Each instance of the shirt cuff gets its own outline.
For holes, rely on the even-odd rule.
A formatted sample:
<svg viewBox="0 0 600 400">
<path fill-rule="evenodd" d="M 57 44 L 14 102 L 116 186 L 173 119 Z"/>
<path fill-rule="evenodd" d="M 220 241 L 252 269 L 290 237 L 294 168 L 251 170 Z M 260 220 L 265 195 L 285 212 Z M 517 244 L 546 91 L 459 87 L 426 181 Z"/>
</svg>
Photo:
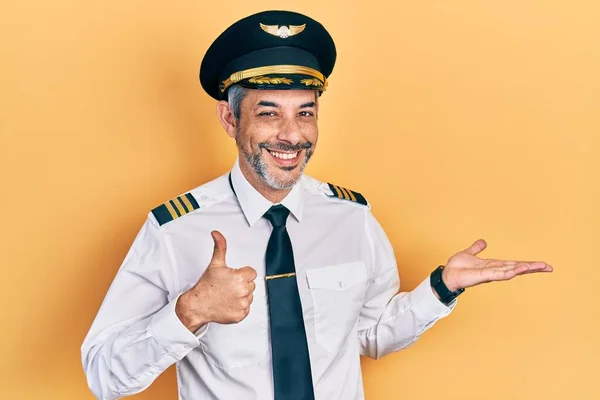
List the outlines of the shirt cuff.
<svg viewBox="0 0 600 400">
<path fill-rule="evenodd" d="M 424 321 L 433 321 L 446 316 L 453 310 L 457 303 L 457 299 L 455 299 L 447 306 L 438 299 L 433 292 L 430 281 L 429 275 L 416 289 L 409 293 L 409 296 L 411 307 L 414 310 L 418 317 Z"/>
<path fill-rule="evenodd" d="M 203 325 L 193 334 L 181 321 L 176 314 L 175 309 L 179 296 L 175 298 L 153 316 L 150 326 L 150 330 L 157 341 L 162 344 L 167 351 L 173 354 L 186 353 L 199 345 L 199 338 L 205 334 L 208 328 L 208 324 Z"/>
</svg>

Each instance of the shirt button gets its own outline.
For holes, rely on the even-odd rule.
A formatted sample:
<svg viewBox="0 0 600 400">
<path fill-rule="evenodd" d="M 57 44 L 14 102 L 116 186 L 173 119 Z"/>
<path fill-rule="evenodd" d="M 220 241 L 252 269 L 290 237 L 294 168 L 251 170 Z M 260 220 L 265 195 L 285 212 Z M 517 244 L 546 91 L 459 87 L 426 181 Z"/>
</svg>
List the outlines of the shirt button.
<svg viewBox="0 0 600 400">
<path fill-rule="evenodd" d="M 201 199 L 205 199 L 208 197 L 205 195 L 201 195 Z"/>
<path fill-rule="evenodd" d="M 339 281 L 338 286 L 339 284 L 339 288 L 343 289 L 345 287 L 345 283 L 343 281 Z"/>
</svg>

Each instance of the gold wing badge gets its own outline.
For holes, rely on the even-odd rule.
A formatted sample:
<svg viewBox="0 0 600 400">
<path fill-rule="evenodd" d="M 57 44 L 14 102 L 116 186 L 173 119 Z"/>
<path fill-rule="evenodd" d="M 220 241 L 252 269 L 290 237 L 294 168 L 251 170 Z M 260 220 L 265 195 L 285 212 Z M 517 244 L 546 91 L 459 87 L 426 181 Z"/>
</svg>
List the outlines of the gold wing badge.
<svg viewBox="0 0 600 400">
<path fill-rule="evenodd" d="M 306 24 L 300 25 L 278 26 L 280 25 L 267 25 L 260 23 L 260 26 L 263 31 L 272 35 L 277 36 L 283 39 L 296 35 L 302 32 L 306 28 Z"/>
</svg>

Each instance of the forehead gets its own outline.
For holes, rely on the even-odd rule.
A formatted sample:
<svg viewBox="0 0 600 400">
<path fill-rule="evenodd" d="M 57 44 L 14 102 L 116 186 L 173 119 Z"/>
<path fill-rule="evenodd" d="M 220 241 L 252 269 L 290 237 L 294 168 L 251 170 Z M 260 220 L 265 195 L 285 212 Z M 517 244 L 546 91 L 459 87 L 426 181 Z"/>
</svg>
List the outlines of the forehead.
<svg viewBox="0 0 600 400">
<path fill-rule="evenodd" d="M 261 101 L 273 103 L 282 106 L 298 106 L 306 104 L 306 103 L 315 102 L 317 97 L 315 90 L 263 90 L 249 89 L 246 97 L 243 102 L 252 107 L 256 105 Z"/>
</svg>

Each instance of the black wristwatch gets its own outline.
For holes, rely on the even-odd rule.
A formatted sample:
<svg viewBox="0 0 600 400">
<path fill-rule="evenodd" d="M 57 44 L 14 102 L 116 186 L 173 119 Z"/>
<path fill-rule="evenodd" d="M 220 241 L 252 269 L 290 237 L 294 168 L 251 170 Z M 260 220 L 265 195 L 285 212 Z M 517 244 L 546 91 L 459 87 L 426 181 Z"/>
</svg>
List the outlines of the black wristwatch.
<svg viewBox="0 0 600 400">
<path fill-rule="evenodd" d="M 447 305 L 465 290 L 463 287 L 453 292 L 448 289 L 442 278 L 442 273 L 444 266 L 442 265 L 433 271 L 430 277 L 431 287 L 436 291 L 440 298 L 441 302 Z"/>
</svg>

